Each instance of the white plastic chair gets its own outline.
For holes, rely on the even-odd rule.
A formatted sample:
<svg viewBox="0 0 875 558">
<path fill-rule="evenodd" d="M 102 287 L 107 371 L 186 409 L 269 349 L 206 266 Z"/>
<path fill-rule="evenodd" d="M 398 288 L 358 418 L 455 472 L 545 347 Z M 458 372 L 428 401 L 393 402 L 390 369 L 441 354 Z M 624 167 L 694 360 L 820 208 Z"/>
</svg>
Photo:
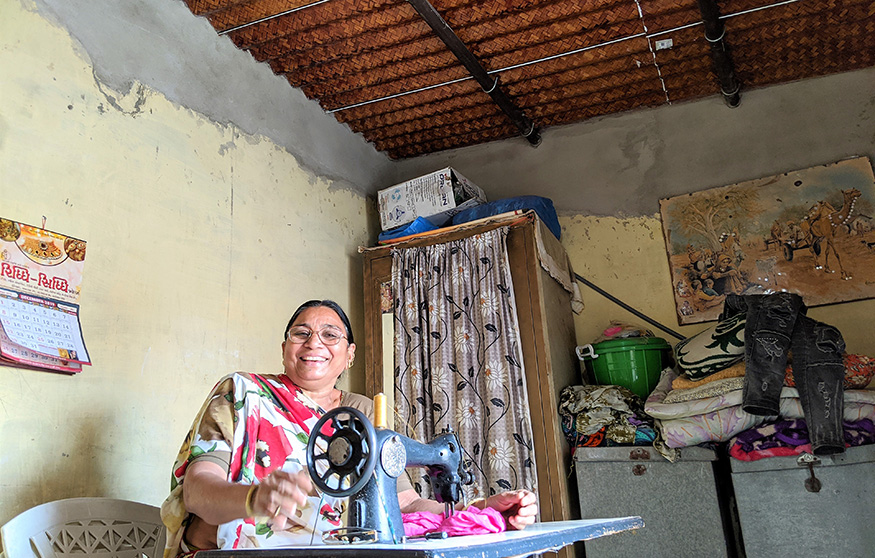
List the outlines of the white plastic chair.
<svg viewBox="0 0 875 558">
<path fill-rule="evenodd" d="M 159 508 L 149 505 L 130 501 L 104 498 L 73 498 L 50 502 L 36 506 L 18 515 L 0 528 L 5 558 L 162 558 L 165 541 L 165 529 L 161 521 Z"/>
</svg>

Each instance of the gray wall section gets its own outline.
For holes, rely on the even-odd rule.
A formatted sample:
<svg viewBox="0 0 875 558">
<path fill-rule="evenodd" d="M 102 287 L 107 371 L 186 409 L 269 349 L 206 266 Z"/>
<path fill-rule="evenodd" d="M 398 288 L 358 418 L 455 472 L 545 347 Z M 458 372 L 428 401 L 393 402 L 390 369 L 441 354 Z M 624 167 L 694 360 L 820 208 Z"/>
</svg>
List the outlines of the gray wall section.
<svg viewBox="0 0 875 558">
<path fill-rule="evenodd" d="M 363 139 L 338 122 L 281 77 L 274 74 L 267 64 L 259 64 L 247 53 L 240 50 L 226 37 L 220 37 L 205 18 L 195 17 L 181 0 L 34 0 L 42 16 L 62 26 L 81 44 L 94 68 L 95 78 L 112 90 L 127 92 L 135 80 L 159 92 L 172 101 L 204 115 L 218 123 L 235 125 L 248 134 L 261 134 L 297 156 L 301 164 L 315 175 L 338 181 L 340 187 L 349 187 L 367 193 L 391 183 L 392 162 Z"/>
<path fill-rule="evenodd" d="M 450 165 L 485 190 L 490 200 L 529 194 L 551 197 L 559 213 L 574 214 L 641 216 L 658 213 L 658 199 L 864 155 L 875 161 L 875 67 L 863 70 L 742 92 L 741 106 L 730 110 L 719 96 L 670 106 L 617 115 L 545 130 L 541 146 L 532 148 L 521 138 L 433 154 L 397 163 L 395 182 Z"/>
<path fill-rule="evenodd" d="M 303 166 L 315 174 L 367 193 L 451 165 L 483 188 L 491 200 L 533 193 L 551 198 L 560 213 L 635 216 L 656 214 L 658 199 L 862 155 L 875 159 L 875 68 L 743 92 L 739 108 L 726 108 L 719 94 L 703 100 L 595 119 L 583 123 L 544 130 L 541 147 L 533 148 L 520 138 L 392 162 L 272 71 L 235 47 L 229 39 L 217 35 L 205 18 L 194 17 L 181 0 L 34 0 L 42 15 L 66 28 L 84 47 L 100 82 L 117 91 L 127 91 L 135 80 L 163 93 L 169 99 L 221 123 L 232 123 L 248 133 L 263 135 L 297 155 Z"/>
</svg>

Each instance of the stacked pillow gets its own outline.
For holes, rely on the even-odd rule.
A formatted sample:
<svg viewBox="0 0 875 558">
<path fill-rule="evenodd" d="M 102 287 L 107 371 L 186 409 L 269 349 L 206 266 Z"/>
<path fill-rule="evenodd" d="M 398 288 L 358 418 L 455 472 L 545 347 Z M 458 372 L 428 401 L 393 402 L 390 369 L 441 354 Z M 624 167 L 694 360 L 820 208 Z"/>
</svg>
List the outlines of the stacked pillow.
<svg viewBox="0 0 875 558">
<path fill-rule="evenodd" d="M 681 375 L 678 379 L 686 378 L 693 381 L 698 381 L 728 368 L 744 360 L 744 338 L 745 316 L 741 314 L 718 322 L 713 326 L 694 336 L 681 341 L 674 347 L 674 357 Z M 844 354 L 845 375 L 844 389 L 864 389 L 875 375 L 875 359 L 864 355 L 852 354 Z M 787 365 L 784 386 L 795 387 L 792 372 L 792 365 Z"/>
<path fill-rule="evenodd" d="M 713 326 L 694 336 L 681 341 L 675 346 L 674 353 L 676 362 L 682 373 L 692 380 L 698 380 L 730 366 L 744 358 L 744 342 L 745 314 L 738 314 L 718 322 Z"/>
</svg>

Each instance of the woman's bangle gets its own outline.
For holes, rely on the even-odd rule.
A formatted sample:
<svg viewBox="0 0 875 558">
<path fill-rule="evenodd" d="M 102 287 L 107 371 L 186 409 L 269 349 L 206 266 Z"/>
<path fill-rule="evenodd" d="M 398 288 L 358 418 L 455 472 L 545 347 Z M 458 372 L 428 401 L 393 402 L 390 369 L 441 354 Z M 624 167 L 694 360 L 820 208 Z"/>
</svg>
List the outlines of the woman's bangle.
<svg viewBox="0 0 875 558">
<path fill-rule="evenodd" d="M 246 496 L 245 503 L 245 509 L 246 513 L 249 518 L 257 516 L 253 508 L 253 501 L 259 485 L 253 484 L 249 489 Z"/>
</svg>

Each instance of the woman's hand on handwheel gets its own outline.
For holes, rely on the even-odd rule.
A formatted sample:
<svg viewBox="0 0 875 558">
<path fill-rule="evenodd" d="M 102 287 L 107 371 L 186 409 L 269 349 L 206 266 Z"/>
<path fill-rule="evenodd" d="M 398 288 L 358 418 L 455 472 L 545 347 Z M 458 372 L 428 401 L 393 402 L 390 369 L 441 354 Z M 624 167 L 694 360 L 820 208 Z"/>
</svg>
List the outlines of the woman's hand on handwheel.
<svg viewBox="0 0 875 558">
<path fill-rule="evenodd" d="M 313 486 L 307 469 L 292 473 L 276 470 L 262 480 L 253 499 L 252 508 L 270 518 L 271 523 L 275 530 L 282 530 L 287 526 L 289 518 L 294 518 L 298 507 L 305 505 L 307 496 L 313 491 Z"/>
</svg>

